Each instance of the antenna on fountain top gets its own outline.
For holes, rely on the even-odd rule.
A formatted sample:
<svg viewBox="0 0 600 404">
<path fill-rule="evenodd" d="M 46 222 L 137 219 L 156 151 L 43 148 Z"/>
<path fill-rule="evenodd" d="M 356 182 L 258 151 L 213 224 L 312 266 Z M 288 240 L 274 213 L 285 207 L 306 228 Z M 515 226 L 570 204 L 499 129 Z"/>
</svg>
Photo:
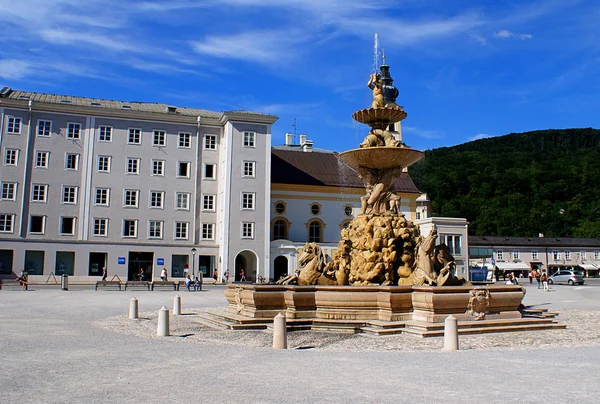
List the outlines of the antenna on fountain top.
<svg viewBox="0 0 600 404">
<path fill-rule="evenodd" d="M 380 47 L 379 42 L 378 33 L 375 33 L 374 36 L 374 49 L 373 47 L 374 56 L 373 69 L 374 73 L 378 73 L 379 67 L 379 51 Z"/>
<path fill-rule="evenodd" d="M 384 50 L 382 47 L 382 61 L 383 65 L 386 65 L 386 59 Z"/>
</svg>

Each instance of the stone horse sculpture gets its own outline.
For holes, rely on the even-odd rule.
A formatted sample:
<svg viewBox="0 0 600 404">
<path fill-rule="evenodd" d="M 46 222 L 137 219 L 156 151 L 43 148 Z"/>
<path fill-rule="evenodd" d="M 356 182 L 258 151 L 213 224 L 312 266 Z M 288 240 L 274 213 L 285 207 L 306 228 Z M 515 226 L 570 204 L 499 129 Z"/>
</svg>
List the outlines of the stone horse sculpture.
<svg viewBox="0 0 600 404">
<path fill-rule="evenodd" d="M 336 272 L 331 265 L 326 265 L 326 260 L 321 248 L 317 243 L 306 243 L 300 252 L 298 260 L 299 266 L 295 274 L 286 277 L 278 281 L 277 284 L 288 285 L 292 284 L 303 285 L 338 285 L 339 283 L 335 277 Z"/>
</svg>

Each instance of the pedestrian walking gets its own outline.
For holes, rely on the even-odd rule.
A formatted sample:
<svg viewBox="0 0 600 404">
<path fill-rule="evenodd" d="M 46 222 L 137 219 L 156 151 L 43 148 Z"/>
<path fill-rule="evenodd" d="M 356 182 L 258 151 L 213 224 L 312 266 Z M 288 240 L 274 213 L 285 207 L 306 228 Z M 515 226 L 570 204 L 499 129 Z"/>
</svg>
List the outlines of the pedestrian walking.
<svg viewBox="0 0 600 404">
<path fill-rule="evenodd" d="M 541 287 L 541 275 L 539 271 L 536 271 L 536 276 L 537 286 L 539 290 Z"/>
<path fill-rule="evenodd" d="M 246 281 L 245 272 L 245 270 L 243 269 L 241 269 L 240 276 L 240 282 L 242 282 Z"/>
<path fill-rule="evenodd" d="M 541 281 L 543 285 L 543 290 L 545 291 L 549 291 L 548 282 L 548 278 L 545 272 L 541 276 Z"/>
<path fill-rule="evenodd" d="M 107 271 L 106 267 L 103 267 L 102 272 L 102 281 L 106 281 L 107 279 Z"/>
</svg>

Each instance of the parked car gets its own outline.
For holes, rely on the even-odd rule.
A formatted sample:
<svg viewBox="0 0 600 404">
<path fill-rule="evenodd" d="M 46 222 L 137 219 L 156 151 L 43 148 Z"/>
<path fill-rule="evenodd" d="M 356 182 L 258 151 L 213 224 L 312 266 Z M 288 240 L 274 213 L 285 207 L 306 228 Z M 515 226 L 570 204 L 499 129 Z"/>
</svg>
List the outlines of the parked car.
<svg viewBox="0 0 600 404">
<path fill-rule="evenodd" d="M 571 285 L 577 284 L 582 285 L 584 284 L 583 274 L 579 271 L 567 270 L 561 270 L 557 272 L 548 277 L 548 284 L 561 283 L 567 283 Z"/>
</svg>

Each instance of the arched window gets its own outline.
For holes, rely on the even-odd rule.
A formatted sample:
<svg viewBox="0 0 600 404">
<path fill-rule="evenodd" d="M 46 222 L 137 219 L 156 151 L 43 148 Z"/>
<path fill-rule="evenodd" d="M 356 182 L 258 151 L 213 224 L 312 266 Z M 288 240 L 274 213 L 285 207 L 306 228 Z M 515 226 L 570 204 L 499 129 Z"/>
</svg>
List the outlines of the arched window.
<svg viewBox="0 0 600 404">
<path fill-rule="evenodd" d="M 309 225 L 309 234 L 308 241 L 311 242 L 318 242 L 316 243 L 322 242 L 322 227 L 320 222 L 318 221 L 312 221 Z"/>
<path fill-rule="evenodd" d="M 273 240 L 286 239 L 289 237 L 287 235 L 288 231 L 288 226 L 286 221 L 282 219 L 279 219 L 274 222 L 273 227 Z"/>
</svg>

